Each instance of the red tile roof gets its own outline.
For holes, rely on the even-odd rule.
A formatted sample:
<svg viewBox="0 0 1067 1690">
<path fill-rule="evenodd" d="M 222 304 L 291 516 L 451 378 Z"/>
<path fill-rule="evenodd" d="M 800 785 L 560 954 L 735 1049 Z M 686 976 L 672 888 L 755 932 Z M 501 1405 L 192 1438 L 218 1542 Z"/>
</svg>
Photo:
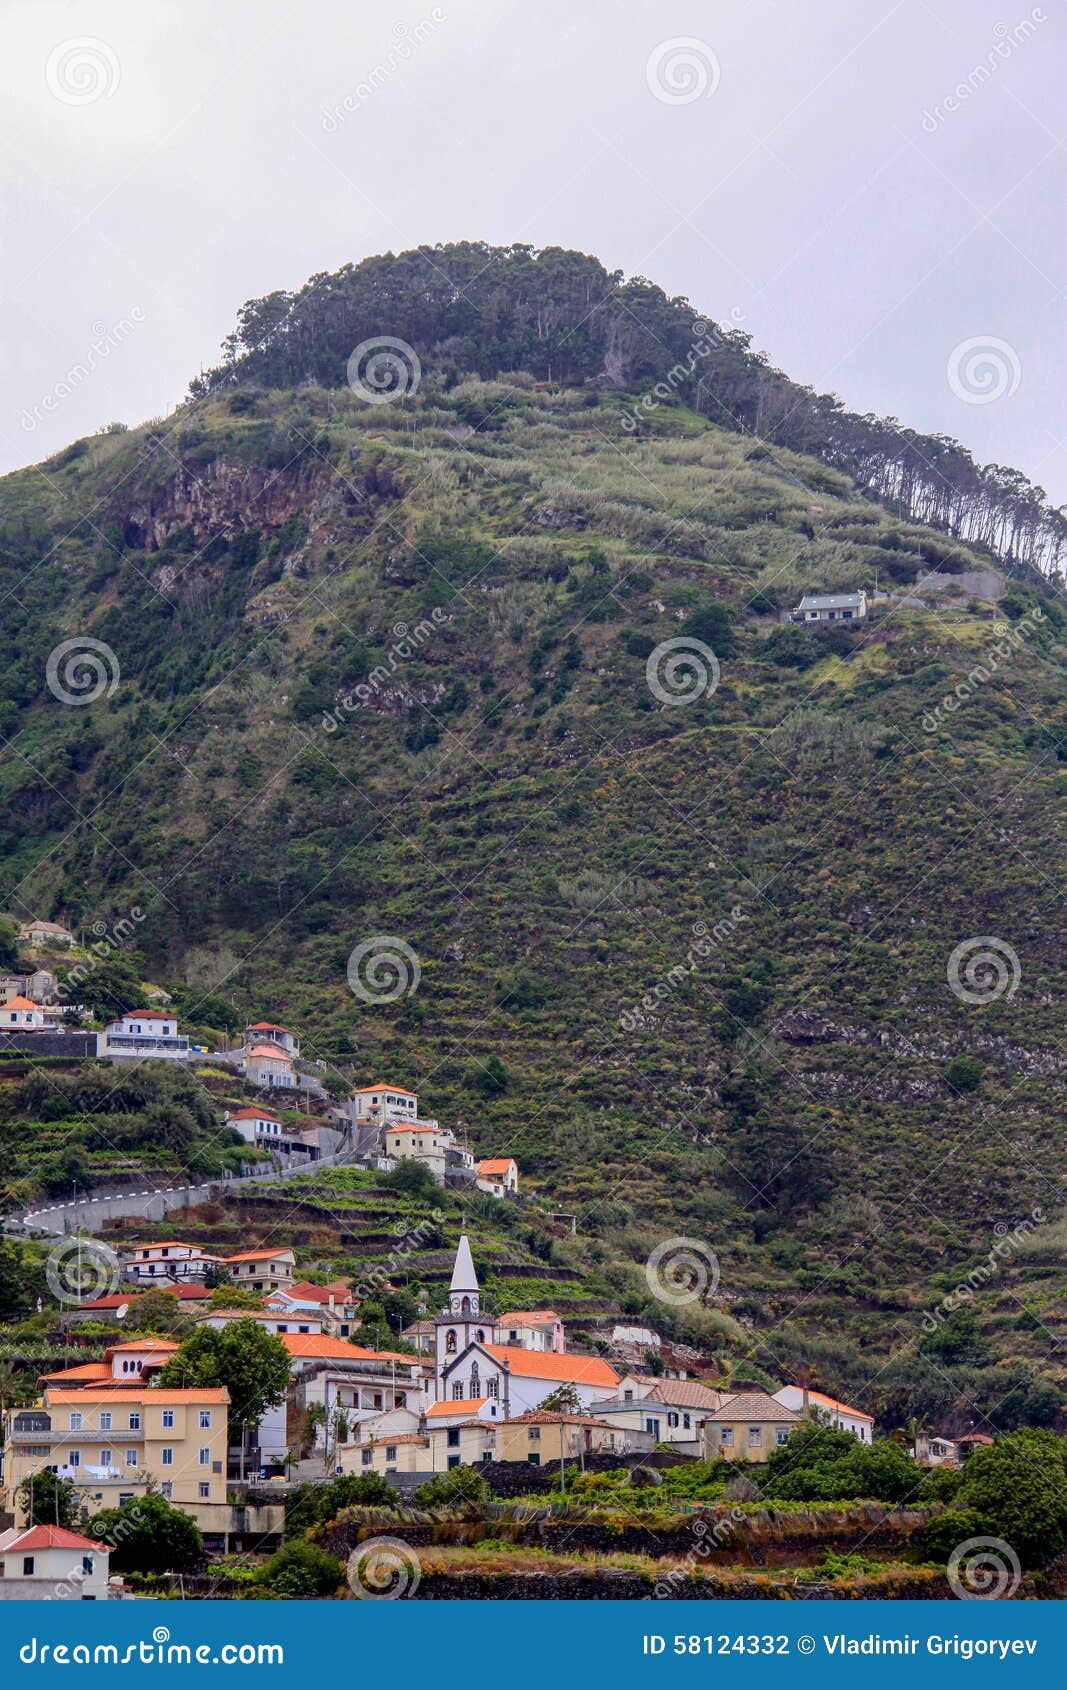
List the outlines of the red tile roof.
<svg viewBox="0 0 1067 1690">
<path fill-rule="evenodd" d="M 250 1032 L 271 1030 L 289 1033 L 289 1029 L 279 1022 L 273 1021 L 258 1021 L 260 1022 L 248 1025 L 245 1030 Z"/>
<path fill-rule="evenodd" d="M 266 1109 L 251 1107 L 245 1107 L 228 1113 L 228 1120 L 255 1119 L 264 1119 L 277 1122 L 280 1118 L 272 1112 Z"/>
<path fill-rule="evenodd" d="M 548 1309 L 541 1310 L 511 1311 L 497 1317 L 495 1324 L 501 1326 L 513 1324 L 554 1322 L 560 1319 L 556 1311 Z"/>
<path fill-rule="evenodd" d="M 572 1354 L 538 1352 L 511 1346 L 489 1344 L 484 1347 L 498 1361 L 504 1364 L 511 1373 L 520 1376 L 601 1387 L 613 1389 L 620 1383 L 620 1375 L 603 1359 Z"/>
<path fill-rule="evenodd" d="M 277 1334 L 293 1358 L 309 1359 L 378 1360 L 384 1362 L 400 1362 L 411 1368 L 417 1361 L 416 1357 L 395 1352 L 377 1351 L 353 1344 L 344 1339 L 325 1334 L 307 1334 L 284 1332 Z"/>
<path fill-rule="evenodd" d="M 272 1259 L 291 1247 L 281 1245 L 275 1248 L 257 1249 L 233 1254 L 222 1258 L 223 1265 L 235 1262 Z"/>
<path fill-rule="evenodd" d="M 280 1060 L 290 1064 L 292 1060 L 290 1053 L 275 1044 L 262 1044 L 253 1047 L 247 1055 L 251 1058 L 258 1058 Z"/>
<path fill-rule="evenodd" d="M 8 1554 L 16 1551 L 20 1553 L 56 1548 L 109 1553 L 110 1546 L 98 1540 L 92 1540 L 55 1525 L 40 1525 L 29 1528 L 7 1545 L 3 1553 Z"/>
<path fill-rule="evenodd" d="M 510 1167 L 514 1165 L 514 1158 L 490 1158 L 479 1161 L 476 1166 L 476 1172 L 490 1175 L 506 1173 Z"/>
<path fill-rule="evenodd" d="M 21 995 L 17 995 L 1 1004 L 0 1008 L 27 1010 L 36 1010 L 41 1007 L 32 1001 Z"/>
<path fill-rule="evenodd" d="M 40 1380 L 49 1384 L 62 1385 L 66 1383 L 72 1385 L 79 1382 L 87 1384 L 94 1383 L 102 1383 L 111 1376 L 111 1369 L 104 1363 L 91 1362 L 39 1376 Z"/>
<path fill-rule="evenodd" d="M 486 1398 L 465 1399 L 446 1401 L 440 1401 L 429 1406 L 426 1411 L 426 1418 L 439 1418 L 456 1414 L 466 1415 L 482 1407 L 490 1399 Z"/>
<path fill-rule="evenodd" d="M 145 1384 L 138 1386 L 124 1386 L 117 1390 L 106 1392 L 102 1400 L 140 1402 L 148 1400 L 156 1404 L 227 1404 L 230 1399 L 226 1387 L 178 1389 Z M 97 1393 L 91 1388 L 83 1390 L 48 1389 L 46 1400 L 47 1405 L 85 1404 L 94 1400 Z"/>
</svg>

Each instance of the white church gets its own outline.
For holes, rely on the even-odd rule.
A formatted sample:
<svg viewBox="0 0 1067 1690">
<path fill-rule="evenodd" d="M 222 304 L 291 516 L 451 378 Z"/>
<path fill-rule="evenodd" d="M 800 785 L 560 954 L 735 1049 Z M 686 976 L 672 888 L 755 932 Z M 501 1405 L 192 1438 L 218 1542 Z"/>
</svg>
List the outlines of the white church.
<svg viewBox="0 0 1067 1690">
<path fill-rule="evenodd" d="M 448 1306 L 435 1317 L 435 1401 L 463 1404 L 472 1415 L 485 1411 L 488 1417 L 509 1419 L 539 1406 L 545 1399 L 564 1386 L 572 1388 L 582 1410 L 614 1394 L 621 1376 L 600 1357 L 534 1350 L 496 1341 L 501 1335 L 492 1316 L 484 1309 L 468 1237 L 460 1236 L 448 1296 Z"/>
</svg>

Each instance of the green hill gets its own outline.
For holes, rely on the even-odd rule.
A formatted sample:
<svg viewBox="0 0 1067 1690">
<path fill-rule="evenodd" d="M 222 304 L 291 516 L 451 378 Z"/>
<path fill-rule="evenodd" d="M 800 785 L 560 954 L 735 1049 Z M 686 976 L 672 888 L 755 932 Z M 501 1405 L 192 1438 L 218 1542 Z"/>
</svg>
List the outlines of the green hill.
<svg viewBox="0 0 1067 1690">
<path fill-rule="evenodd" d="M 305 1051 L 348 1079 L 411 1081 L 429 1112 L 465 1129 L 479 1154 L 514 1153 L 543 1210 L 577 1215 L 577 1237 L 530 1212 L 522 1247 L 666 1329 L 707 1337 L 728 1363 L 781 1376 L 809 1364 L 815 1381 L 885 1412 L 1016 1422 L 1055 1414 L 1062 1380 L 1062 870 L 1065 611 L 1034 566 L 1055 550 L 1055 512 L 1017 521 L 1032 539 L 1001 558 L 946 507 L 932 528 L 883 505 L 889 487 L 859 461 L 860 423 L 811 400 L 838 431 L 798 453 L 777 372 L 763 420 L 738 414 L 735 391 L 761 361 L 727 336 L 730 364 L 668 382 L 686 304 L 616 280 L 599 307 L 589 259 L 556 255 L 547 292 L 532 255 L 489 274 L 499 287 L 429 297 L 416 255 L 374 262 L 246 310 L 229 359 L 171 419 L 90 439 L 0 483 L 0 613 L 6 645 L 0 797 L 4 908 L 111 933 L 125 920 L 121 968 L 174 992 L 186 1020 L 209 1031 L 246 1014 L 277 1014 L 302 1031 Z M 653 1298 L 643 1269 L 650 1250 L 675 1237 L 701 1239 L 722 1270 L 714 1307 Z M 386 332 L 408 341 L 422 368 L 394 398 L 345 382 L 354 345 Z M 892 592 L 861 628 L 809 630 L 778 621 L 804 590 Z M 95 671 L 54 655 L 61 642 L 90 640 Z M 947 1309 L 943 1300 L 982 1263 L 989 1270 Z M 636 313 L 642 334 L 621 341 L 617 311 Z"/>
</svg>

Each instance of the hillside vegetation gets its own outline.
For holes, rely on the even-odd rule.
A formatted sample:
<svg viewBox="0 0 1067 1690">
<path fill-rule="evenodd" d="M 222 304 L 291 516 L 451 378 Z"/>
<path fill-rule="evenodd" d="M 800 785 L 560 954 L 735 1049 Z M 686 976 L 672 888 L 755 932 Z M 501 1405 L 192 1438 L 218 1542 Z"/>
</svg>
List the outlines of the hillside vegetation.
<svg viewBox="0 0 1067 1690">
<path fill-rule="evenodd" d="M 0 483 L 0 614 L 7 645 L 0 794 L 4 908 L 108 930 L 137 909 L 122 965 L 176 995 L 185 1020 L 205 1030 L 278 1014 L 341 1079 L 407 1081 L 482 1154 L 514 1153 L 539 1210 L 514 1218 L 523 1253 L 566 1269 L 578 1296 L 609 1296 L 665 1329 L 702 1337 L 746 1377 L 799 1373 L 885 1413 L 1007 1423 L 1055 1417 L 1062 1379 L 1062 1119 L 1064 609 L 1035 573 L 1002 570 L 990 551 L 889 512 L 839 466 L 738 428 L 695 391 L 641 405 L 652 346 L 603 380 L 604 358 L 547 364 L 486 299 L 472 329 L 443 305 L 429 345 L 385 290 L 371 315 L 353 315 L 354 272 L 308 284 L 333 315 L 296 298 L 253 332 L 245 316 L 234 359 L 169 420 L 93 438 Z M 372 403 L 345 384 L 338 353 L 386 325 L 418 350 L 422 379 L 393 403 Z M 674 1237 L 701 1239 L 722 1273 L 711 1304 L 657 1300 L 643 1271 L 650 1250 Z M 877 586 L 894 594 L 862 629 L 813 631 L 779 623 L 801 592 Z M 369 1003 L 346 977 L 354 947 L 387 936 L 417 958 L 417 988 Z M 45 679 L 56 646 L 91 639 L 113 686 L 64 704 Z M 948 979 L 956 947 L 989 937 L 1010 950 L 1003 989 L 959 995 Z M 682 687 L 659 647 L 680 638 L 691 652 Z M 706 669 L 690 703 L 663 702 L 693 680 L 692 655 Z M 972 1292 L 941 1307 L 970 1271 L 993 1261 Z M 397 988 L 416 981 L 405 952 Z"/>
</svg>

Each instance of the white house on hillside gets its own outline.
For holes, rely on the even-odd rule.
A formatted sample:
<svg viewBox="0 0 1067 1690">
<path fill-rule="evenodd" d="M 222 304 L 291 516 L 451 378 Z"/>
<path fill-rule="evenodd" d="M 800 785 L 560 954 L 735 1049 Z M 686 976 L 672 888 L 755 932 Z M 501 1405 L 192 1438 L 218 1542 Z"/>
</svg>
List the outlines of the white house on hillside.
<svg viewBox="0 0 1067 1690">
<path fill-rule="evenodd" d="M 519 1172 L 517 1163 L 509 1157 L 483 1159 L 477 1163 L 475 1171 L 477 1188 L 498 1198 L 516 1195 L 518 1191 Z"/>
<path fill-rule="evenodd" d="M 792 614 L 792 621 L 806 624 L 815 623 L 852 623 L 865 621 L 868 614 L 868 603 L 865 590 L 856 592 L 832 594 L 809 594 L 804 596 Z"/>
<path fill-rule="evenodd" d="M 103 1033 L 97 1038 L 97 1055 L 110 1060 L 185 1059 L 190 1053 L 190 1040 L 179 1033 L 177 1020 L 174 1014 L 152 1009 L 138 1009 L 107 1022 Z"/>
<path fill-rule="evenodd" d="M 109 1586 L 109 1545 L 54 1525 L 38 1525 L 22 1529 L 10 1528 L 0 1534 L 0 1575 L 4 1588 L 3 1593 L 19 1600 L 105 1600 L 125 1595 L 121 1585 Z"/>
<path fill-rule="evenodd" d="M 825 1393 L 807 1387 L 785 1386 L 774 1394 L 774 1400 L 797 1413 L 803 1413 L 852 1434 L 865 1443 L 872 1443 L 874 1421 L 872 1416 L 838 1401 Z"/>
<path fill-rule="evenodd" d="M 269 1111 L 256 1107 L 244 1107 L 234 1111 L 227 1111 L 224 1117 L 225 1123 L 238 1132 L 245 1141 L 258 1147 L 277 1148 L 281 1146 L 281 1123 L 279 1118 Z"/>
<path fill-rule="evenodd" d="M 247 1050 L 264 1043 L 276 1045 L 285 1051 L 295 1060 L 300 1054 L 299 1037 L 280 1024 L 269 1021 L 260 1021 L 246 1027 L 243 1032 L 243 1047 Z"/>
<path fill-rule="evenodd" d="M 265 1089 L 291 1089 L 296 1083 L 293 1068 L 293 1059 L 283 1047 L 271 1043 L 255 1044 L 248 1049 L 243 1065 L 245 1077 L 253 1084 Z"/>
</svg>

